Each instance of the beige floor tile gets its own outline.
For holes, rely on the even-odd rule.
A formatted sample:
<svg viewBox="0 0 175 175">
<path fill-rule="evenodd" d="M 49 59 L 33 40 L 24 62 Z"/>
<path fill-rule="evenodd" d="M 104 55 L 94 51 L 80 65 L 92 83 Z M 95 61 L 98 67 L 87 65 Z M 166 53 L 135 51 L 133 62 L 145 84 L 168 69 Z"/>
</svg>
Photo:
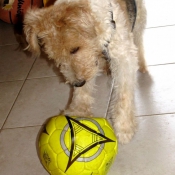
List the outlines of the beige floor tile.
<svg viewBox="0 0 175 175">
<path fill-rule="evenodd" d="M 175 63 L 175 52 L 174 48 L 175 44 L 175 26 L 171 26 L 169 27 L 165 27 L 150 29 L 146 29 L 145 31 L 144 40 L 145 54 L 145 58 L 146 60 L 148 65 L 166 64 L 169 63 Z"/>
<path fill-rule="evenodd" d="M 149 67 L 149 71 L 150 75 L 138 73 L 138 85 L 136 93 L 136 101 L 137 115 L 148 115 L 166 113 L 175 113 L 175 77 L 175 64 L 169 65 L 155 66 Z"/>
<path fill-rule="evenodd" d="M 39 131 L 40 127 L 27 127 L 29 128 L 25 128 L 7 129 L 2 131 L 1 134 L 0 151 L 1 149 L 0 160 L 0 170 L 1 174 L 6 175 L 48 175 L 48 174 L 42 166 L 39 160 L 36 149 L 37 139 L 37 135 Z"/>
<path fill-rule="evenodd" d="M 145 2 L 147 10 L 147 28 L 151 27 L 155 27 L 169 25 L 174 25 L 175 23 L 175 17 L 174 19 L 175 13 L 174 9 L 175 3 L 175 1 L 173 0 L 145 0 Z"/>
<path fill-rule="evenodd" d="M 119 149 L 117 157 L 108 175 L 166 175 L 173 175 L 175 171 L 175 165 L 174 167 L 175 157 L 175 136 L 174 138 L 175 129 L 174 125 L 175 121 L 175 115 L 161 115 L 163 116 L 141 117 L 139 119 L 139 123 L 140 123 L 138 131 L 135 136 L 133 140 L 129 144 L 125 145 L 119 145 Z"/>
<path fill-rule="evenodd" d="M 18 43 L 17 42 L 14 34 L 13 25 L 6 23 L 0 20 L 0 46 L 2 45 L 6 45 Z"/>
<path fill-rule="evenodd" d="M 23 81 L 16 81 L 14 82 L 10 82 L 0 83 L 0 128 L 1 128 L 8 114 L 9 113 L 12 106 L 16 98 L 23 83 Z"/>
<path fill-rule="evenodd" d="M 42 55 L 39 59 L 38 57 L 28 77 L 28 79 L 37 78 L 45 77 L 49 77 L 53 76 L 60 75 L 60 74 L 57 67 L 55 65 L 53 61 L 52 60 L 48 60 L 46 56 Z"/>
<path fill-rule="evenodd" d="M 0 82 L 7 81 L 20 80 L 24 80 L 26 77 L 34 61 L 34 59 L 28 57 L 24 52 L 20 51 L 17 50 L 18 46 L 16 43 L 15 45 L 1 46 L 0 49 Z"/>
<path fill-rule="evenodd" d="M 59 83 L 58 77 L 51 77 L 47 78 L 27 80 L 10 114 L 8 118 L 4 127 L 7 128 L 41 125 L 47 118 L 51 117 L 60 113 L 60 110 L 64 109 L 68 102 L 69 96 L 71 93 L 69 86 L 63 83 Z M 106 111 L 107 106 L 107 102 L 109 98 L 110 88 L 110 81 L 106 76 L 102 76 L 97 79 L 97 90 L 94 95 L 96 101 L 93 107 L 93 111 L 95 116 L 104 116 Z"/>
<path fill-rule="evenodd" d="M 52 78 L 35 79 L 31 80 L 27 80 L 16 102 L 14 107 L 11 112 L 5 125 L 5 127 L 15 127 L 32 126 L 41 125 L 48 118 L 58 114 L 66 105 L 67 104 L 70 91 L 69 86 L 62 83 L 60 85 L 58 77 L 50 77 Z"/>
</svg>

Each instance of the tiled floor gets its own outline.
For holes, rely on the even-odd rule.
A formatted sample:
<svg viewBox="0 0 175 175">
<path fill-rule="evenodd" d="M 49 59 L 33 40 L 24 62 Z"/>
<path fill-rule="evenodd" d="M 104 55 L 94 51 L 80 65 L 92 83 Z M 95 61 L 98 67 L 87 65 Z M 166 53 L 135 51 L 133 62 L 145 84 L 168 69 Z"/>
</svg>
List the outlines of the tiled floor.
<svg viewBox="0 0 175 175">
<path fill-rule="evenodd" d="M 146 0 L 146 4 L 148 13 L 148 20 L 147 27 L 144 38 L 145 46 L 145 53 L 148 65 L 149 73 L 145 75 L 138 73 L 138 86 L 136 90 L 136 97 L 137 117 L 139 124 L 138 132 L 130 143 L 126 145 L 119 145 L 119 151 L 116 160 L 108 175 L 175 175 L 175 77 L 175 9 L 175 0 Z M 0 133 L 0 174 L 7 175 L 47 175 L 47 173 L 40 164 L 36 151 L 36 137 L 41 126 L 46 119 L 57 114 L 65 107 L 68 102 L 71 91 L 68 85 L 62 83 L 55 68 L 52 63 L 42 59 L 35 60 L 28 57 L 22 52 L 18 50 L 18 46 L 13 33 L 12 26 L 11 26 L 0 21 Z M 108 101 L 110 92 L 110 79 L 105 76 L 98 78 L 96 98 L 96 103 L 93 110 L 95 116 L 105 116 Z"/>
</svg>

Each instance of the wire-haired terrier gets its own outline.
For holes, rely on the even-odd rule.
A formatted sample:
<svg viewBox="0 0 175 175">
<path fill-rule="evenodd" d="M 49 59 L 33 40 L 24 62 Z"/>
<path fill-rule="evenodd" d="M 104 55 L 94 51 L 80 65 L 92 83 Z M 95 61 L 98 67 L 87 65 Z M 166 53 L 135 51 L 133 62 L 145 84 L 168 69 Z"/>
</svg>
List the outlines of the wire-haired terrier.
<svg viewBox="0 0 175 175">
<path fill-rule="evenodd" d="M 24 19 L 24 30 L 28 44 L 27 49 L 39 57 L 40 54 L 40 50 L 43 49 L 50 59 L 53 59 L 68 83 L 74 86 L 74 91 L 72 101 L 68 108 L 64 112 L 64 114 L 78 116 L 88 116 L 92 115 L 90 110 L 94 100 L 92 94 L 95 84 L 95 80 L 105 63 L 109 64 L 111 75 L 113 79 L 113 85 L 112 98 L 110 104 L 110 115 L 112 119 L 116 135 L 121 143 L 126 143 L 130 141 L 136 130 L 136 126 L 134 100 L 134 90 L 136 82 L 136 72 L 138 68 L 141 72 L 146 72 L 146 66 L 144 58 L 144 51 L 142 42 L 143 34 L 146 22 L 146 11 L 143 0 L 56 0 L 54 5 L 40 9 L 32 9 L 27 12 Z"/>
</svg>

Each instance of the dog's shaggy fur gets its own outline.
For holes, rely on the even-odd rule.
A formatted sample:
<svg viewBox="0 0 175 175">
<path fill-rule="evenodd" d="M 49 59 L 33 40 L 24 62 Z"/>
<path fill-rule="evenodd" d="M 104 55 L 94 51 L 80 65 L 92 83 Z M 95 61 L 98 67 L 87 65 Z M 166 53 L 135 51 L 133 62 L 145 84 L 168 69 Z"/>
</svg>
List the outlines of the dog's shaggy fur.
<svg viewBox="0 0 175 175">
<path fill-rule="evenodd" d="M 61 0 L 57 0 L 54 5 L 46 8 L 29 10 L 25 16 L 24 23 L 24 30 L 28 44 L 28 49 L 39 56 L 41 47 L 46 52 L 49 58 L 54 60 L 67 81 L 74 86 L 74 91 L 72 101 L 69 107 L 64 112 L 65 114 L 79 116 L 88 116 L 92 115 L 90 110 L 94 100 L 92 96 L 92 91 L 94 90 L 95 80 L 98 74 L 101 70 L 101 65 L 108 61 L 114 84 L 112 95 L 112 100 L 110 104 L 110 110 L 114 128 L 120 142 L 125 143 L 129 142 L 136 130 L 136 123 L 134 115 L 134 98 L 135 76 L 139 64 L 139 68 L 142 72 L 146 72 L 146 68 L 143 51 L 142 36 L 146 21 L 146 11 L 142 0 Z"/>
</svg>

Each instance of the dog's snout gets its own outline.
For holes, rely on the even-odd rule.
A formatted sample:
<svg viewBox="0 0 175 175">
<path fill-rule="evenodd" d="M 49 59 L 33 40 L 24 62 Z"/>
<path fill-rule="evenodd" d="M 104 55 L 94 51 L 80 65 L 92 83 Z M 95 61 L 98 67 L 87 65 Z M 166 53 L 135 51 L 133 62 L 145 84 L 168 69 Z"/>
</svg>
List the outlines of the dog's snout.
<svg viewBox="0 0 175 175">
<path fill-rule="evenodd" d="M 87 82 L 84 80 L 80 80 L 75 82 L 74 81 L 73 86 L 77 87 L 81 87 Z"/>
</svg>

